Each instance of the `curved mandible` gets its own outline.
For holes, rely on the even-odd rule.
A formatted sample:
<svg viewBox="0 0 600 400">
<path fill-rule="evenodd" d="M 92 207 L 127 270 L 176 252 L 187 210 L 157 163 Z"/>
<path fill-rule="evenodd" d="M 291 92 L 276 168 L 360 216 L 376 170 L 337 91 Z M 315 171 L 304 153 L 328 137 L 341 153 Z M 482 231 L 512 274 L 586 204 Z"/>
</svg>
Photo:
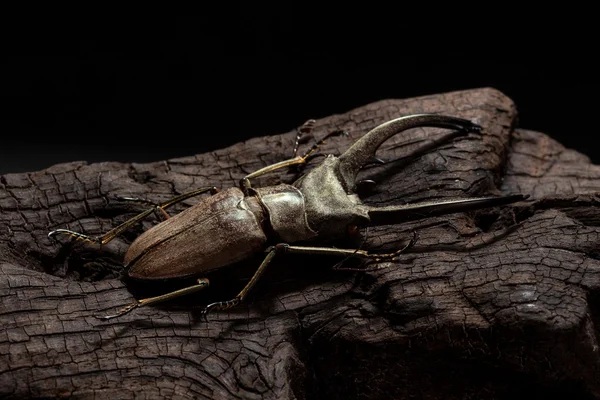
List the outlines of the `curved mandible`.
<svg viewBox="0 0 600 400">
<path fill-rule="evenodd" d="M 387 140 L 393 136 L 403 131 L 418 127 L 434 127 L 452 129 L 456 129 L 467 132 L 481 131 L 482 127 L 468 120 L 454 117 L 432 114 L 418 114 L 399 118 L 389 121 L 378 126 L 370 131 L 357 141 L 345 152 L 339 158 L 339 171 L 343 179 L 348 187 L 352 187 L 356 178 L 357 173 L 363 166 L 374 158 L 376 150 Z"/>
</svg>

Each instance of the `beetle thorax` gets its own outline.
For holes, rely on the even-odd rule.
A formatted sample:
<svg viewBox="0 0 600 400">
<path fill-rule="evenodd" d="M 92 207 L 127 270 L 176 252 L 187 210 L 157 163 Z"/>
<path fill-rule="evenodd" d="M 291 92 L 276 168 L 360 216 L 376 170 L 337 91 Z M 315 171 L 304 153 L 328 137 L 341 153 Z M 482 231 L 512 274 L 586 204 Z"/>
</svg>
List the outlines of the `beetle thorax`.
<svg viewBox="0 0 600 400">
<path fill-rule="evenodd" d="M 338 170 L 339 164 L 339 158 L 329 155 L 323 163 L 305 175 L 293 184 L 303 193 L 306 204 L 306 214 L 309 226 L 318 233 L 318 236 L 324 240 L 340 238 L 346 235 L 349 227 L 366 224 L 370 219 L 358 196 L 343 186 Z"/>
</svg>

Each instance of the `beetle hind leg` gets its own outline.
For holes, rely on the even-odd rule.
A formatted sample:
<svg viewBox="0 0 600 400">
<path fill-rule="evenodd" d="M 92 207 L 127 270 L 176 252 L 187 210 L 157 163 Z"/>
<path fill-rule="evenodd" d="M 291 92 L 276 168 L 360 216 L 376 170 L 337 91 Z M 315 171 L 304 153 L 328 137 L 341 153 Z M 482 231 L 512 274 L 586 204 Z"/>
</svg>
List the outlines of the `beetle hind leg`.
<svg viewBox="0 0 600 400">
<path fill-rule="evenodd" d="M 206 320 L 207 315 L 214 310 L 226 310 L 234 307 L 238 305 L 242 302 L 242 298 L 236 297 L 234 299 L 212 303 L 206 306 L 202 312 L 202 314 Z"/>
<path fill-rule="evenodd" d="M 205 278 L 197 279 L 197 284 L 162 295 L 154 297 L 139 300 L 123 308 L 113 315 L 101 316 L 97 316 L 98 319 L 109 320 L 126 314 L 137 308 L 170 300 L 174 298 L 193 293 L 203 289 L 209 286 L 209 280 Z"/>
<path fill-rule="evenodd" d="M 250 280 L 238 295 L 229 300 L 212 303 L 205 307 L 202 313 L 206 320 L 206 316 L 213 310 L 224 310 L 232 308 L 243 302 L 247 295 L 266 270 L 266 268 L 270 263 L 277 253 L 285 252 L 289 245 L 283 243 L 271 247 L 267 250 L 268 254 L 258 268 Z"/>
</svg>

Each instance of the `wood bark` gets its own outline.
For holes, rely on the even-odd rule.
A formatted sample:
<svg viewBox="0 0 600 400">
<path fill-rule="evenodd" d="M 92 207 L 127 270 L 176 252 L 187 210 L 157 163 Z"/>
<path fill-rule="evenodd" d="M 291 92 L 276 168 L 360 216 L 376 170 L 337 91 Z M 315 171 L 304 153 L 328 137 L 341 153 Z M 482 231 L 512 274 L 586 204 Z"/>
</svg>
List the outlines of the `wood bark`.
<svg viewBox="0 0 600 400">
<path fill-rule="evenodd" d="M 372 127 L 393 118 L 421 112 L 443 113 L 470 119 L 485 127 L 484 132 L 449 142 L 412 161 L 409 156 L 414 150 L 447 132 L 430 128 L 407 131 L 386 142 L 377 154 L 389 163 L 365 168 L 360 177 L 377 180 L 376 186 L 360 194 L 366 203 L 387 205 L 441 198 L 517 193 L 532 195 L 529 201 L 509 206 L 368 229 L 358 241 L 373 253 L 399 249 L 417 230 L 419 242 L 395 263 L 384 263 L 365 273 L 331 271 L 336 261 L 325 257 L 281 257 L 273 263 L 247 303 L 229 311 L 215 312 L 204 322 L 198 311 L 210 301 L 227 300 L 240 290 L 260 261 L 260 256 L 210 275 L 211 287 L 202 293 L 154 307 L 145 307 L 108 322 L 97 319 L 145 295 L 184 285 L 184 281 L 145 286 L 121 280 L 122 258 L 132 239 L 160 220 L 150 218 L 107 246 L 49 240 L 47 232 L 60 227 L 98 236 L 144 208 L 115 200 L 115 196 L 136 196 L 158 201 L 204 186 L 230 187 L 250 172 L 291 156 L 296 131 L 254 139 L 215 152 L 147 164 L 73 162 L 30 173 L 0 176 L 0 391 L 4 398 L 46 397 L 258 399 L 432 399 L 557 397 L 600 398 L 598 332 L 600 297 L 600 215 L 596 193 L 600 188 L 600 168 L 583 155 L 567 149 L 544 134 L 515 128 L 517 113 L 512 101 L 494 89 L 481 89 L 400 100 L 385 100 L 316 121 L 314 136 L 318 139 L 333 129 L 346 129 L 351 136 L 331 139 L 321 148 L 323 153 L 339 154 Z M 294 181 L 299 171 L 285 170 L 254 181 L 255 186 Z"/>
</svg>

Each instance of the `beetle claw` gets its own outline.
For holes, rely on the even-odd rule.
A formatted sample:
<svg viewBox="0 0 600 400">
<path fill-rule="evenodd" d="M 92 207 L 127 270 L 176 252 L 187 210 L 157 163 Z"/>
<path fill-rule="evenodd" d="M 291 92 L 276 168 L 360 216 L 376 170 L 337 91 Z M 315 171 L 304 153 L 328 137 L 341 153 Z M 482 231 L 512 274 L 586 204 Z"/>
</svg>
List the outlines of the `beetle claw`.
<svg viewBox="0 0 600 400">
<path fill-rule="evenodd" d="M 237 297 L 231 300 L 212 303 L 208 305 L 203 309 L 201 313 L 207 323 L 208 322 L 207 315 L 213 310 L 224 310 L 229 309 L 238 305 L 242 301 Z"/>
<path fill-rule="evenodd" d="M 48 233 L 48 238 L 52 238 L 56 240 L 55 236 L 59 234 L 63 234 L 69 236 L 73 240 L 81 240 L 89 242 L 98 244 L 102 244 L 102 240 L 98 238 L 93 237 L 77 232 L 65 229 L 57 229 Z"/>
<path fill-rule="evenodd" d="M 216 307 L 221 303 L 216 302 L 208 305 L 202 310 L 201 314 L 205 322 L 208 322 L 208 315 L 211 311 L 211 310 Z"/>
<path fill-rule="evenodd" d="M 112 319 L 121 316 L 130 312 L 141 305 L 141 303 L 137 302 L 136 302 L 125 307 L 113 315 L 101 316 L 96 316 L 97 319 L 106 320 Z"/>
</svg>

